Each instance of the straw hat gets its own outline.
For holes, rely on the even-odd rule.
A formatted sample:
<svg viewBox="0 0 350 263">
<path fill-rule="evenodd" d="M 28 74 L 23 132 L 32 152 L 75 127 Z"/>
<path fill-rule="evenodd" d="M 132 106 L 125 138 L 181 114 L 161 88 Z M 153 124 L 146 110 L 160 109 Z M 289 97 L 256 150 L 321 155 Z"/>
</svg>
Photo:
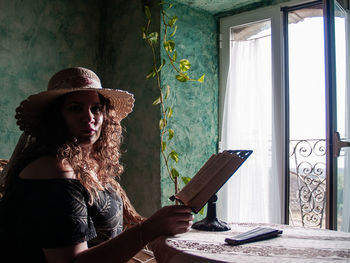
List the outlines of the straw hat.
<svg viewBox="0 0 350 263">
<path fill-rule="evenodd" d="M 17 125 L 27 134 L 31 134 L 35 133 L 35 129 L 39 127 L 41 118 L 43 113 L 49 105 L 53 103 L 57 98 L 65 94 L 76 91 L 96 91 L 106 98 L 110 100 L 111 106 L 115 109 L 118 119 L 121 120 L 127 116 L 132 111 L 134 102 L 133 94 L 127 92 L 127 91 L 115 89 L 106 89 L 102 88 L 99 77 L 92 71 L 88 69 L 80 67 L 75 67 L 62 70 L 53 75 L 48 84 L 48 90 L 40 93 L 29 96 L 26 100 L 22 101 L 20 105 L 16 110 Z"/>
</svg>

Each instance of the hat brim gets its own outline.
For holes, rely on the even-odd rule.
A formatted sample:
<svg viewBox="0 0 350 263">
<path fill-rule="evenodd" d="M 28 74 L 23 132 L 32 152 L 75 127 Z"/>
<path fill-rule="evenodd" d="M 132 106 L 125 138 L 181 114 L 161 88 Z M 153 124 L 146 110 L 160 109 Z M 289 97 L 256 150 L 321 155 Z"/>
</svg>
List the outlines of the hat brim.
<svg viewBox="0 0 350 263">
<path fill-rule="evenodd" d="M 80 91 L 95 91 L 97 92 L 109 100 L 113 109 L 114 109 L 119 120 L 123 119 L 133 110 L 134 100 L 133 94 L 123 90 L 114 89 L 94 88 L 86 86 L 85 87 L 70 89 L 61 89 L 45 91 L 29 96 L 26 100 L 22 101 L 20 105 L 16 110 L 16 114 L 17 124 L 21 130 L 27 132 L 25 133 L 33 134 L 33 132 L 39 123 L 41 119 L 43 113 L 55 100 L 64 95 L 70 93 Z"/>
</svg>

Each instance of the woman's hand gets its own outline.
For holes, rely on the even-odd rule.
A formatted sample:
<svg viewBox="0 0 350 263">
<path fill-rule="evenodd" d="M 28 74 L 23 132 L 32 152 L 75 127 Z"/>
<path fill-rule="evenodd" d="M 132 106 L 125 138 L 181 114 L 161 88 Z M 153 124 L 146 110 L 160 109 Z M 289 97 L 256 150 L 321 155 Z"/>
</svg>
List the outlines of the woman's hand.
<svg viewBox="0 0 350 263">
<path fill-rule="evenodd" d="M 183 205 L 173 205 L 171 206 L 167 206 L 162 208 L 152 215 L 152 216 L 142 223 L 143 235 L 151 240 L 159 236 L 166 235 L 174 235 L 187 232 L 193 223 L 193 217 L 191 208 Z"/>
</svg>

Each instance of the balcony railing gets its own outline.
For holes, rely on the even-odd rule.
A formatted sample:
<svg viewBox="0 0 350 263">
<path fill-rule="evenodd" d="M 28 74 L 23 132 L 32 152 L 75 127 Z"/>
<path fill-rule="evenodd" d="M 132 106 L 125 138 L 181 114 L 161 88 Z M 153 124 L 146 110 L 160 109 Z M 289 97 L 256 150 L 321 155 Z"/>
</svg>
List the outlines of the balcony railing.
<svg viewBox="0 0 350 263">
<path fill-rule="evenodd" d="M 324 222 L 325 218 L 326 194 L 326 150 L 325 139 L 306 139 L 304 140 L 290 140 L 290 220 L 293 225 L 312 227 L 319 228 L 324 228 L 325 224 Z"/>
</svg>

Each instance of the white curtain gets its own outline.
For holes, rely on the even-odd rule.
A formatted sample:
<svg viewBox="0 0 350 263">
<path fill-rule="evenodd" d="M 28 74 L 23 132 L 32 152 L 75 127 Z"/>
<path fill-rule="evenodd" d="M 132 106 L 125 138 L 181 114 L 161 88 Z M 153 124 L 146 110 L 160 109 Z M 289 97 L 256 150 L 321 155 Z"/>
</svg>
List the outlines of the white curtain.
<svg viewBox="0 0 350 263">
<path fill-rule="evenodd" d="M 256 39 L 243 41 L 232 41 L 230 49 L 230 62 L 224 101 L 223 120 L 221 134 L 220 150 L 231 149 L 252 149 L 253 153 L 235 174 L 229 180 L 218 194 L 217 210 L 219 218 L 227 222 L 258 222 L 281 223 L 281 188 L 282 176 L 279 170 L 281 160 L 276 160 L 282 156 L 276 152 L 275 128 L 272 81 L 271 74 L 271 36 Z"/>
</svg>

